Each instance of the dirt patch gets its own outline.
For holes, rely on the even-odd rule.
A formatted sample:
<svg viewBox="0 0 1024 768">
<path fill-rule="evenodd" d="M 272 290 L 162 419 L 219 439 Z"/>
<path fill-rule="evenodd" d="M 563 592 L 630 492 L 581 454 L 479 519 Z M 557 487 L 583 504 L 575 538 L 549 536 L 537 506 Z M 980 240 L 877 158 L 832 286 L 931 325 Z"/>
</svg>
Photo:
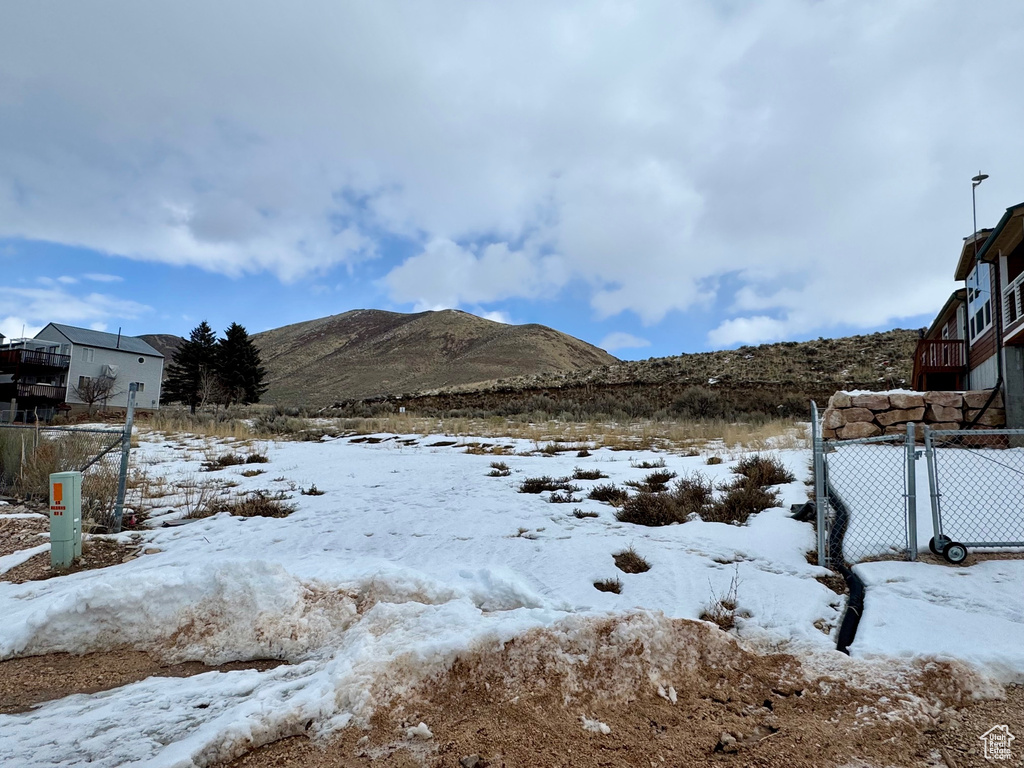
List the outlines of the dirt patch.
<svg viewBox="0 0 1024 768">
<path fill-rule="evenodd" d="M 78 655 L 58 653 L 0 661 L 0 714 L 12 714 L 25 711 L 40 703 L 82 693 L 95 693 L 119 687 L 151 677 L 188 677 L 211 671 L 228 671 L 244 669 L 267 670 L 283 664 L 278 660 L 264 660 L 233 662 L 217 666 L 210 666 L 197 662 L 167 665 L 145 652 L 124 649 Z"/>
<path fill-rule="evenodd" d="M 652 638 L 624 632 L 614 620 L 567 642 L 538 630 L 492 650 L 465 656 L 444 674 L 376 711 L 366 729 L 350 727 L 325 744 L 298 735 L 261 747 L 227 764 L 232 768 L 347 768 L 357 766 L 449 768 L 515 766 L 691 766 L 748 765 L 795 768 L 830 765 L 944 766 L 943 749 L 961 766 L 985 765 L 978 736 L 994 724 L 1007 724 L 1014 733 L 1024 732 L 1024 688 L 1010 688 L 1004 700 L 974 703 L 971 688 L 978 681 L 957 664 L 932 663 L 837 667 L 828 674 L 809 675 L 800 660 L 786 654 L 758 655 L 741 650 L 715 629 L 695 622 L 672 622 L 666 637 Z M 432 734 L 416 733 L 422 721 Z"/>
<path fill-rule="evenodd" d="M 51 569 L 49 550 L 37 553 L 23 563 L 0 575 L 0 580 L 15 583 L 44 580 L 72 573 L 117 565 L 140 553 L 141 541 L 125 541 L 91 536 L 83 541 L 83 555 L 67 569 Z"/>
<path fill-rule="evenodd" d="M 47 538 L 37 535 L 48 531 L 49 523 L 45 517 L 32 517 L 30 518 L 0 518 L 0 556 L 8 555 L 18 551 L 28 549 L 47 542 Z M 16 512 L 24 512 L 19 507 Z M 1 509 L 7 510 L 7 506 Z"/>
</svg>

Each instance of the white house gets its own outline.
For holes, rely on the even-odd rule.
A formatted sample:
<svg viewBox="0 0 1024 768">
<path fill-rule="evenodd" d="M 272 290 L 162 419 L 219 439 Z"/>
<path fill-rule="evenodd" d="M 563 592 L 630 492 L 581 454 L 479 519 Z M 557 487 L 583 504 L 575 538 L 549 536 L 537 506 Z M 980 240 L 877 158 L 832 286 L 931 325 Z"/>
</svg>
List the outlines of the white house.
<svg viewBox="0 0 1024 768">
<path fill-rule="evenodd" d="M 69 356 L 70 360 L 65 378 L 65 402 L 72 404 L 87 404 L 80 394 L 87 389 L 90 381 L 105 377 L 114 379 L 108 397 L 96 404 L 126 408 L 130 382 L 139 384 L 135 402 L 138 408 L 155 409 L 159 408 L 164 358 L 160 353 L 142 339 L 54 323 L 50 323 L 35 336 L 35 340 L 59 346 L 59 354 Z"/>
</svg>

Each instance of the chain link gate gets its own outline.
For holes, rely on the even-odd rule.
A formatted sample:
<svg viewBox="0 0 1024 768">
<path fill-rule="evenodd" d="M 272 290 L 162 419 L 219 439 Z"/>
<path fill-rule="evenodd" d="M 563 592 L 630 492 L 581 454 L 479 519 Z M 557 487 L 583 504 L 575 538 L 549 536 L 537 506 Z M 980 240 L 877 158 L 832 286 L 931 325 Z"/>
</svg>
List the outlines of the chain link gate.
<svg viewBox="0 0 1024 768">
<path fill-rule="evenodd" d="M 82 521 L 96 528 L 115 533 L 120 531 L 126 492 L 137 385 L 133 382 L 130 386 L 124 428 L 45 427 L 38 425 L 0 424 L 0 493 L 13 495 L 31 500 L 47 499 L 49 494 L 49 475 L 56 472 L 79 471 L 83 473 L 82 488 Z"/>
<path fill-rule="evenodd" d="M 910 425 L 905 433 L 846 440 L 827 440 L 823 438 L 817 407 L 812 401 L 812 431 L 818 543 L 818 564 L 828 567 L 859 563 L 867 559 L 899 557 L 914 560 L 917 555 L 916 508 L 916 457 L 914 427 Z"/>
<path fill-rule="evenodd" d="M 927 459 L 934 535 L 929 544 L 931 551 L 952 563 L 962 563 L 968 553 L 966 548 L 1024 548 L 1024 429 L 962 430 L 933 430 L 926 427 L 923 435 Z"/>
</svg>

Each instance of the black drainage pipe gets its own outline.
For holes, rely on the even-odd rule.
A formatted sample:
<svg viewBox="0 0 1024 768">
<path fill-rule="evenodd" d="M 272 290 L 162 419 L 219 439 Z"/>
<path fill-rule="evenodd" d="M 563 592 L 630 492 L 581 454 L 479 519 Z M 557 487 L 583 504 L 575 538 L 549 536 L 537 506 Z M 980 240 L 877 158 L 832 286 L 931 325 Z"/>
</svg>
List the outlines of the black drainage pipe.
<svg viewBox="0 0 1024 768">
<path fill-rule="evenodd" d="M 849 509 L 830 483 L 825 469 L 824 484 L 828 501 L 835 511 L 835 519 L 826 543 L 828 558 L 833 567 L 845 580 L 849 593 L 846 607 L 837 636 L 837 650 L 849 656 L 849 647 L 854 641 L 864 607 L 865 587 L 862 580 L 846 564 L 843 549 L 843 543 L 849 522 Z"/>
</svg>

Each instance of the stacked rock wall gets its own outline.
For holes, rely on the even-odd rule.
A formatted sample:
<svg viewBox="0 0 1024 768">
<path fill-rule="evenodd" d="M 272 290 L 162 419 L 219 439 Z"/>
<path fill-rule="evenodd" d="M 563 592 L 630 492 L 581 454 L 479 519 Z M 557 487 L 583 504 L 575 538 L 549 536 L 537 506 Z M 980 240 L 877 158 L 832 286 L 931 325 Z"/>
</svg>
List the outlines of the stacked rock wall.
<svg viewBox="0 0 1024 768">
<path fill-rule="evenodd" d="M 823 416 L 823 436 L 827 439 L 853 439 L 888 434 L 905 434 L 909 422 L 928 425 L 936 429 L 960 429 L 971 423 L 991 396 L 991 389 L 962 392 L 939 391 L 923 392 L 910 392 L 904 391 L 861 393 L 836 392 L 830 399 Z M 1001 394 L 997 394 L 995 400 L 977 423 L 982 427 L 997 428 L 1005 425 L 1005 413 Z"/>
</svg>

